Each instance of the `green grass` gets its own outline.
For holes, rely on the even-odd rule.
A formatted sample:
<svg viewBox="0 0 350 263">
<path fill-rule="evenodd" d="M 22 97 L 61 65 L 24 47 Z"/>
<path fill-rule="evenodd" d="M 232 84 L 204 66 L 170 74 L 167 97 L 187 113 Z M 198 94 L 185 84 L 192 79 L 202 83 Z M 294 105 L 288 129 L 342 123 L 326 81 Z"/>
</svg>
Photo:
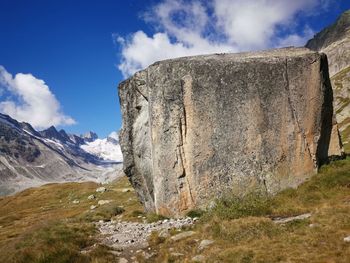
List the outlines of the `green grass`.
<svg viewBox="0 0 350 263">
<path fill-rule="evenodd" d="M 236 196 L 234 195 L 225 197 L 216 201 L 216 205 L 206 216 L 215 216 L 223 220 L 231 219 L 235 219 L 243 217 L 252 216 L 264 216 L 270 214 L 272 209 L 271 198 L 265 194 L 257 192 L 251 192 L 244 196 Z"/>
<path fill-rule="evenodd" d="M 150 223 L 156 222 L 160 220 L 168 219 L 167 217 L 154 213 L 149 213 L 144 215 L 146 216 L 146 220 L 149 224 Z"/>
<path fill-rule="evenodd" d="M 202 217 L 205 213 L 205 211 L 201 209 L 193 209 L 195 210 L 191 210 L 185 215 L 192 218 L 198 218 Z"/>
</svg>

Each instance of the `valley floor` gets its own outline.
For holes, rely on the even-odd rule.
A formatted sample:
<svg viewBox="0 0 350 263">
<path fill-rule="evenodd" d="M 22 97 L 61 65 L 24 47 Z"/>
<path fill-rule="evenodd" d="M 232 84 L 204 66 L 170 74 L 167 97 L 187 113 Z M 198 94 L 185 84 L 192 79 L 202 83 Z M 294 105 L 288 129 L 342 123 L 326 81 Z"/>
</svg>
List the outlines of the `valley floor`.
<svg viewBox="0 0 350 263">
<path fill-rule="evenodd" d="M 108 191 L 102 192 L 95 192 L 100 185 L 93 183 L 74 183 L 52 184 L 26 190 L 13 196 L 0 198 L 0 262 L 120 262 L 143 262 L 350 262 L 350 159 L 334 162 L 321 168 L 320 173 L 296 189 L 288 189 L 273 197 L 253 193 L 243 198 L 231 196 L 216 201 L 216 206 L 210 211 L 205 212 L 198 210 L 189 212 L 189 216 L 200 218 L 196 220 L 186 219 L 182 221 L 171 220 L 150 214 L 144 214 L 135 194 L 125 177 L 104 186 Z M 133 236 L 143 229 L 147 234 L 139 233 L 147 241 L 141 245 L 133 245 L 138 238 L 126 238 L 122 246 L 118 245 L 120 234 Z M 126 242 L 130 242 L 130 246 L 125 246 Z"/>
</svg>

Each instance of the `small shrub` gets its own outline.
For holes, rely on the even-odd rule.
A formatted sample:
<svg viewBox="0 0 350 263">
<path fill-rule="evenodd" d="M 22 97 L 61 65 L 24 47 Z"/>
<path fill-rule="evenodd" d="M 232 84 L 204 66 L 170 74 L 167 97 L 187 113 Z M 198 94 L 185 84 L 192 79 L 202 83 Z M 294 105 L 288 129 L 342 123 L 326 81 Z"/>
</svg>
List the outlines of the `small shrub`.
<svg viewBox="0 0 350 263">
<path fill-rule="evenodd" d="M 239 197 L 234 195 L 229 197 L 223 198 L 217 201 L 217 204 L 210 213 L 222 219 L 235 219 L 243 217 L 252 216 L 265 216 L 270 214 L 272 210 L 271 203 L 271 198 L 265 194 L 262 194 L 255 192 L 246 195 L 242 197 Z"/>
<path fill-rule="evenodd" d="M 199 218 L 203 216 L 205 212 L 203 210 L 199 209 L 195 209 L 190 211 L 186 214 L 188 217 L 195 218 Z"/>
<path fill-rule="evenodd" d="M 139 210 L 134 210 L 133 212 L 132 210 L 131 216 L 133 217 L 144 216 L 145 214 L 145 213 Z"/>
<path fill-rule="evenodd" d="M 156 222 L 161 220 L 168 219 L 167 217 L 154 213 L 150 213 L 146 215 L 147 222 L 150 223 Z"/>
<path fill-rule="evenodd" d="M 265 218 L 251 217 L 247 217 L 234 220 L 225 221 L 217 220 L 215 225 L 214 223 L 212 227 L 207 230 L 211 231 L 214 237 L 236 243 L 244 241 L 248 241 L 254 240 L 260 238 L 270 238 L 274 236 L 280 232 L 280 228 L 269 219 Z"/>
</svg>

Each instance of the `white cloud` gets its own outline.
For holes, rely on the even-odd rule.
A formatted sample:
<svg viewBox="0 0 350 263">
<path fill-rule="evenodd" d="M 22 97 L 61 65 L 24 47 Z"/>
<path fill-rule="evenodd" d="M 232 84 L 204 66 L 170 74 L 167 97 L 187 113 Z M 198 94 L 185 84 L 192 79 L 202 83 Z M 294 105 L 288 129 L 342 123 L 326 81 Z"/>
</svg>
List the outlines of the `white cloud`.
<svg viewBox="0 0 350 263">
<path fill-rule="evenodd" d="M 28 122 L 36 128 L 41 129 L 46 128 L 52 125 L 70 125 L 75 123 L 75 120 L 68 116 L 64 115 L 61 109 L 60 104 L 43 80 L 35 78 L 33 75 L 29 74 L 17 73 L 14 77 L 2 66 L 0 66 L 0 84 L 5 90 L 11 94 L 11 97 L 0 102 L 0 112 L 7 114 L 19 121 L 23 121 Z"/>
<path fill-rule="evenodd" d="M 314 33 L 308 25 L 303 25 L 305 29 L 301 32 L 296 28 L 300 27 L 297 22 L 299 16 L 311 16 L 324 10 L 332 0 L 216 0 L 204 1 L 194 0 L 190 1 L 178 0 L 165 0 L 151 8 L 144 16 L 144 19 L 154 25 L 156 32 L 151 36 L 140 30 L 132 34 L 127 38 L 118 37 L 117 41 L 121 46 L 121 60 L 119 67 L 125 77 L 129 76 L 138 70 L 146 67 L 156 61 L 171 58 L 193 55 L 213 53 L 234 52 L 263 49 L 284 46 L 299 46 L 304 44 Z"/>
<path fill-rule="evenodd" d="M 246 50 L 261 49 L 275 46 L 274 41 L 278 32 L 278 27 L 287 28 L 294 26 L 293 19 L 299 12 L 309 10 L 317 5 L 318 1 L 312 0 L 259 0 L 261 1 L 253 0 L 214 0 L 214 8 L 219 27 L 222 28 L 231 44 L 236 45 L 241 49 Z M 286 39 L 290 38 L 286 35 Z"/>
<path fill-rule="evenodd" d="M 157 33 L 150 37 L 146 35 L 143 31 L 138 31 L 132 35 L 132 37 L 128 42 L 123 39 L 119 39 L 119 41 L 122 45 L 122 54 L 123 60 L 119 67 L 124 76 L 128 76 L 143 68 L 144 68 L 156 61 L 166 59 L 177 57 L 212 53 L 236 51 L 232 47 L 220 44 L 210 43 L 204 40 L 198 40 L 202 43 L 194 43 L 190 45 L 187 45 L 183 42 L 171 42 L 171 41 L 167 33 Z"/>
<path fill-rule="evenodd" d="M 277 47 L 298 46 L 302 46 L 306 44 L 305 43 L 315 35 L 315 33 L 310 27 L 306 26 L 301 34 L 291 34 L 283 38 L 277 38 L 276 43 L 277 43 Z"/>
</svg>

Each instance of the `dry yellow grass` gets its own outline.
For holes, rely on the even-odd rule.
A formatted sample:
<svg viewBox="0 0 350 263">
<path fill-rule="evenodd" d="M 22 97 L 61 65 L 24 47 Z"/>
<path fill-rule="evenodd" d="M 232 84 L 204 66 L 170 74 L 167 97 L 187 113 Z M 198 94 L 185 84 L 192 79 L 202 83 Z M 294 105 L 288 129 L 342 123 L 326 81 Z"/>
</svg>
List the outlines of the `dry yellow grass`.
<svg viewBox="0 0 350 263">
<path fill-rule="evenodd" d="M 106 186 L 108 191 L 104 193 L 95 193 L 96 188 L 100 185 L 91 182 L 81 183 L 47 184 L 41 187 L 26 190 L 13 196 L 0 198 L 0 262 L 108 262 L 116 258 L 109 253 L 107 248 L 98 246 L 89 253 L 80 253 L 95 243 L 96 230 L 91 222 L 102 219 L 111 219 L 114 207 L 125 206 L 122 216 L 129 220 L 138 220 L 134 215 L 134 210 L 142 210 L 134 192 L 122 192 L 126 188 L 131 188 L 126 177 Z M 98 200 L 113 200 L 110 204 L 101 206 L 91 211 L 90 206 L 96 204 Z M 89 201 L 87 197 L 93 193 L 97 198 Z M 73 200 L 79 200 L 79 204 L 74 204 Z"/>
<path fill-rule="evenodd" d="M 141 255 L 137 256 L 139 262 L 190 262 L 193 257 L 200 254 L 205 256 L 206 262 L 346 262 L 350 262 L 350 243 L 344 242 L 343 238 L 350 235 L 350 158 L 323 166 L 320 173 L 296 189 L 288 189 L 273 197 L 269 196 L 251 194 L 244 198 L 228 197 L 217 201 L 218 206 L 210 212 L 192 211 L 191 216 L 202 215 L 199 223 L 194 227 L 195 235 L 185 239 L 175 242 L 168 238 L 159 238 L 156 234 L 152 234 L 150 242 L 152 251 L 157 251 L 156 255 L 146 260 Z M 117 262 L 117 258 L 110 252 L 110 248 L 102 246 L 95 246 L 97 233 L 92 221 L 103 219 L 110 219 L 121 205 L 125 211 L 120 215 L 123 220 L 138 221 L 140 216 L 145 216 L 134 192 L 124 192 L 123 189 L 131 187 L 125 177 L 105 187 L 110 190 L 102 194 L 94 192 L 99 185 L 92 183 L 79 183 L 53 184 L 27 190 L 13 196 L 0 199 L 0 262 L 91 262 L 95 263 L 110 262 Z M 307 212 L 313 213 L 310 218 L 281 225 L 273 223 L 271 219 L 278 216 L 287 217 Z M 216 242 L 203 251 L 198 251 L 199 241 L 210 238 Z M 114 200 L 109 204 L 90 211 L 90 206 L 101 200 Z M 159 219 L 154 215 L 147 215 L 150 222 Z M 96 195 L 97 200 L 87 200 L 90 194 Z M 79 200 L 80 204 L 73 204 L 72 200 Z M 175 252 L 185 254 L 182 256 L 174 255 Z M 171 236 L 179 232 L 170 231 Z"/>
<path fill-rule="evenodd" d="M 273 197 L 263 197 L 261 201 L 251 197 L 239 200 L 232 197 L 225 200 L 219 200 L 219 205 L 211 213 L 204 213 L 199 223 L 194 229 L 196 236 L 177 242 L 172 242 L 170 238 L 153 243 L 153 248 L 159 251 L 158 256 L 140 262 L 190 262 L 193 257 L 200 254 L 205 256 L 207 262 L 326 262 L 350 262 L 350 243 L 343 240 L 345 236 L 350 236 L 350 159 L 337 161 L 323 167 L 318 175 L 302 185 L 297 189 L 288 189 Z M 311 211 L 312 216 L 308 219 L 291 222 L 284 225 L 277 225 L 271 219 L 278 216 L 286 217 L 299 214 Z M 205 239 L 215 240 L 214 244 L 201 252 L 198 251 L 199 241 Z M 186 255 L 181 257 L 171 255 L 175 252 Z M 153 236 L 153 240 L 157 239 Z"/>
</svg>

